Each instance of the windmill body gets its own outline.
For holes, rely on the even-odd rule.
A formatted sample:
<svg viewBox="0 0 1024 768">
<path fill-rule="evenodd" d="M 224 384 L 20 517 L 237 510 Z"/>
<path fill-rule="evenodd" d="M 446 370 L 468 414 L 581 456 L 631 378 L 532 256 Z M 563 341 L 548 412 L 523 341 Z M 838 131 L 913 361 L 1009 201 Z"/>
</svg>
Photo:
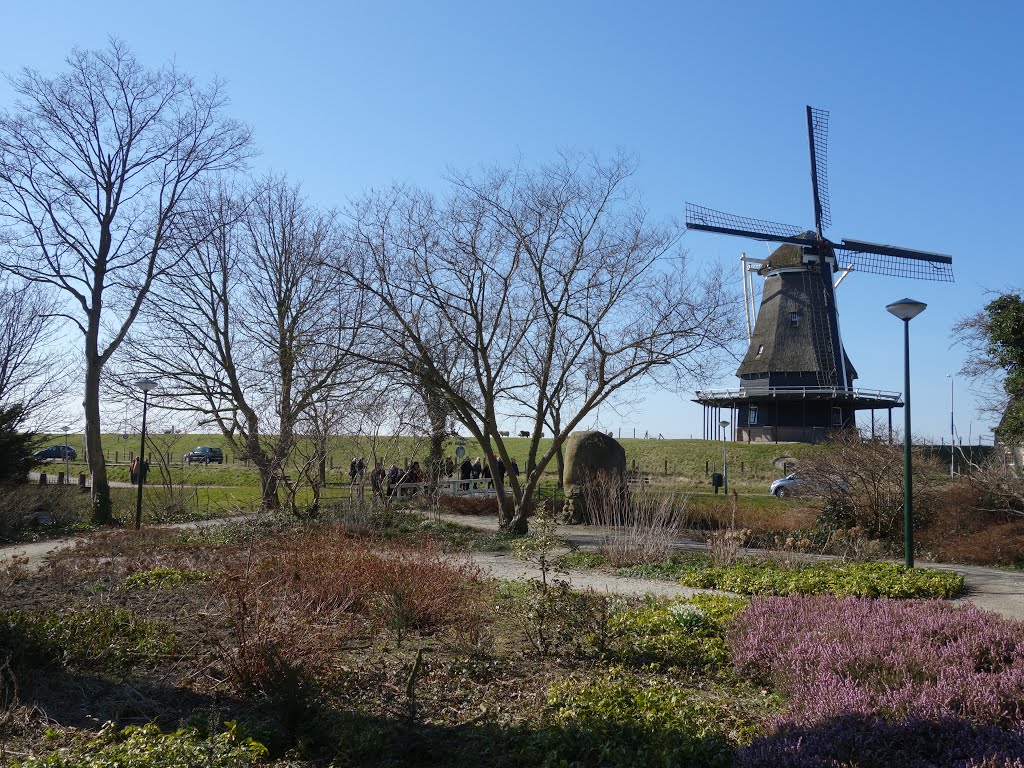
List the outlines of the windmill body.
<svg viewBox="0 0 1024 768">
<path fill-rule="evenodd" d="M 816 229 L 811 231 L 767 221 L 736 216 L 687 203 L 687 228 L 782 243 L 768 258 L 758 263 L 757 273 L 764 281 L 760 305 L 750 336 L 749 348 L 737 372 L 738 388 L 698 391 L 694 400 L 705 407 L 705 438 L 715 437 L 727 409 L 737 439 L 744 441 L 781 441 L 820 442 L 830 430 L 855 426 L 855 411 L 887 409 L 891 428 L 891 409 L 903 406 L 901 394 L 863 389 L 853 385 L 858 376 L 842 344 L 836 298 L 835 274 L 862 271 L 892 276 L 952 281 L 951 256 L 861 241 L 845 240 L 837 244 L 824 237 L 824 228 L 831 223 L 827 187 L 827 113 L 807 107 L 807 113 Z"/>
</svg>

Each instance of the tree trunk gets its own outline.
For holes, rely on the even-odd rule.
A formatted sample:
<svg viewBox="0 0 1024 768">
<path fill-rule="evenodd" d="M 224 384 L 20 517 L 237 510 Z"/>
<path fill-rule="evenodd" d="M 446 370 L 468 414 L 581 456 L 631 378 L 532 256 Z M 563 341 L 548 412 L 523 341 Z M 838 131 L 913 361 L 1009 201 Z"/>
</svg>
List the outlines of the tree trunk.
<svg viewBox="0 0 1024 768">
<path fill-rule="evenodd" d="M 445 406 L 445 400 L 429 395 L 425 398 L 427 407 L 427 413 L 430 424 L 430 434 L 429 439 L 430 451 L 426 468 L 429 478 L 433 481 L 437 481 L 443 473 L 444 459 L 444 442 L 447 436 L 448 416 L 448 410 Z"/>
<path fill-rule="evenodd" d="M 92 476 L 92 522 L 101 525 L 110 525 L 113 521 L 113 508 L 102 445 L 99 399 L 99 385 L 101 365 L 95 354 L 86 346 L 86 369 L 84 405 L 86 424 L 86 439 L 89 468 Z"/>
</svg>

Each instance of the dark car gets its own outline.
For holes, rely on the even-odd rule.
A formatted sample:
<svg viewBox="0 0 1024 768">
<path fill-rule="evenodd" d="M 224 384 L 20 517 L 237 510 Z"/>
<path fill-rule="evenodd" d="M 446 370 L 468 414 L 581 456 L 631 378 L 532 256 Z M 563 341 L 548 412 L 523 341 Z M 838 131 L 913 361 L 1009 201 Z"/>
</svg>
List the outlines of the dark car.
<svg viewBox="0 0 1024 768">
<path fill-rule="evenodd" d="M 77 456 L 75 449 L 67 445 L 54 445 L 38 451 L 34 454 L 34 458 L 39 461 L 48 460 L 76 460 Z"/>
<path fill-rule="evenodd" d="M 208 446 L 201 446 L 193 449 L 184 455 L 183 460 L 185 464 L 198 463 L 208 464 L 213 463 L 223 464 L 223 453 L 221 448 Z"/>
</svg>

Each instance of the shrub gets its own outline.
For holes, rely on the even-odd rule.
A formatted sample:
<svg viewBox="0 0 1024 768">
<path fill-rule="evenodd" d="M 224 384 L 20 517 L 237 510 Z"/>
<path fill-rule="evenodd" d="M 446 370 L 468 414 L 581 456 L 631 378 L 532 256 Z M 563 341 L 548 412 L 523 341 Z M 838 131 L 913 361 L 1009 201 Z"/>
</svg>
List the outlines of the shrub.
<svg viewBox="0 0 1024 768">
<path fill-rule="evenodd" d="M 821 597 L 790 597 L 757 599 L 733 620 L 728 633 L 735 666 L 740 672 L 772 683 L 789 698 L 793 722 L 820 722 L 843 715 L 880 716 L 891 722 L 906 718 L 963 718 L 977 723 L 1016 728 L 1024 727 L 1024 647 L 1021 624 L 969 606 L 956 607 L 941 601 L 900 601 Z"/>
<path fill-rule="evenodd" d="M 963 576 L 953 571 L 918 568 L 907 569 L 904 565 L 888 562 L 858 563 L 831 561 L 803 562 L 787 568 L 771 561 L 744 561 L 728 567 L 710 567 L 692 566 L 681 575 L 680 583 L 694 588 L 717 589 L 748 595 L 821 595 L 901 598 L 954 597 L 963 590 Z"/>
<path fill-rule="evenodd" d="M 831 766 L 897 766 L 922 768 L 1024 768 L 1024 733 L 991 726 L 982 726 L 957 718 L 944 718 L 940 720 L 911 719 L 889 722 L 877 717 L 858 715 L 842 715 L 821 723 L 782 726 L 770 735 L 756 740 L 738 753 L 737 768 L 803 768 Z"/>
<path fill-rule="evenodd" d="M 601 567 L 609 562 L 606 555 L 596 552 L 592 552 L 581 550 L 573 550 L 556 558 L 553 565 L 558 569 L 562 569 L 566 570 L 574 568 L 581 569 L 589 569 Z"/>
<path fill-rule="evenodd" d="M 175 588 L 188 583 L 207 580 L 211 578 L 211 574 L 202 571 L 192 570 L 180 570 L 175 568 L 163 566 L 158 566 L 147 570 L 134 573 L 124 579 L 121 586 L 126 591 L 145 589 Z"/>
<path fill-rule="evenodd" d="M 819 524 L 826 528 L 859 526 L 871 535 L 892 542 L 902 542 L 903 510 L 903 449 L 901 444 L 874 438 L 852 429 L 833 432 L 829 441 L 800 461 L 800 473 L 825 492 L 820 502 Z M 913 465 L 915 496 L 915 523 L 920 526 L 926 525 L 934 497 L 942 493 L 944 484 L 948 482 L 948 463 L 944 464 L 922 449 L 917 451 Z"/>
<path fill-rule="evenodd" d="M 697 567 L 707 567 L 710 563 L 710 557 L 703 555 L 684 554 L 680 555 L 674 555 L 657 562 L 642 564 L 619 570 L 620 575 L 636 578 L 677 581 L 684 574 Z"/>
<path fill-rule="evenodd" d="M 10 654 L 15 661 L 40 666 L 52 663 L 83 668 L 122 672 L 143 661 L 152 660 L 177 651 L 176 638 L 168 625 L 162 622 L 142 620 L 132 610 L 106 605 L 77 611 L 59 612 L 9 611 L 0 613 L 0 645 L 8 645 L 14 640 L 14 647 L 0 648 L 0 656 Z"/>
<path fill-rule="evenodd" d="M 648 600 L 643 605 L 614 612 L 610 622 L 610 635 L 615 639 L 610 643 L 608 655 L 621 661 L 637 664 L 653 662 L 700 671 L 714 670 L 723 667 L 729 662 L 730 652 L 725 640 L 725 623 L 746 605 L 746 600 L 712 595 L 701 595 L 685 600 Z"/>
<path fill-rule="evenodd" d="M 58 529 L 65 528 L 87 517 L 88 496 L 79 494 L 76 488 L 67 486 L 43 486 L 20 484 L 16 485 L 0 485 L 0 541 L 16 541 L 45 526 Z"/>
<path fill-rule="evenodd" d="M 112 723 L 106 724 L 96 738 L 14 764 L 16 768 L 152 768 L 178 768 L 182 766 L 202 766 L 206 768 L 244 768 L 261 762 L 267 751 L 264 746 L 248 738 L 240 738 L 235 722 L 228 722 L 225 732 L 204 738 L 193 729 L 186 729 L 164 734 L 154 725 L 130 726 L 118 732 Z"/>
<path fill-rule="evenodd" d="M 547 764 L 570 766 L 621 766 L 654 765 L 690 766 L 702 768 L 731 765 L 735 743 L 749 740 L 755 728 L 749 717 L 729 706 L 728 699 L 708 692 L 683 688 L 664 680 L 647 679 L 614 668 L 589 678 L 572 678 L 556 685 L 549 691 L 547 715 L 558 728 L 543 731 L 539 737 L 546 751 Z"/>
<path fill-rule="evenodd" d="M 486 516 L 497 515 L 497 503 L 494 496 L 482 494 L 466 494 L 455 496 L 442 495 L 438 497 L 438 505 L 440 510 L 445 513 L 465 515 Z"/>
<path fill-rule="evenodd" d="M 543 656 L 557 654 L 586 655 L 594 644 L 601 645 L 607 633 L 605 627 L 594 625 L 609 618 L 605 599 L 594 594 L 575 591 L 566 582 L 559 580 L 547 583 L 534 579 L 526 582 L 504 583 L 500 592 L 499 610 L 507 613 L 535 651 Z"/>
</svg>

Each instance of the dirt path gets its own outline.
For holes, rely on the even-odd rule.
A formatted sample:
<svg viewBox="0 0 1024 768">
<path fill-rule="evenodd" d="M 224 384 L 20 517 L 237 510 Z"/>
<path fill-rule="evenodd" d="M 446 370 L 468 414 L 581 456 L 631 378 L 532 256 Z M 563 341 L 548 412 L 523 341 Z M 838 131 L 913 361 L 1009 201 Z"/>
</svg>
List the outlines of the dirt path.
<svg viewBox="0 0 1024 768">
<path fill-rule="evenodd" d="M 924 566 L 958 571 L 965 576 L 966 594 L 957 601 L 968 601 L 981 608 L 999 613 L 1010 618 L 1024 620 L 1024 574 L 972 566 L 936 564 L 920 562 Z M 575 588 L 623 594 L 655 594 L 665 596 L 690 596 L 701 591 L 684 587 L 673 582 L 624 577 L 598 570 L 574 569 L 566 573 L 561 571 L 553 575 L 566 580 Z M 37 568 L 49 553 L 73 546 L 77 541 L 88 538 L 89 533 L 78 536 L 47 541 L 4 546 L 0 547 L 0 569 L 18 562 L 30 568 Z M 494 578 L 516 580 L 542 577 L 539 568 L 509 555 L 489 553 L 472 553 L 471 558 Z M 594 552 L 608 532 L 602 528 L 590 526 L 558 526 L 557 535 L 573 547 Z M 445 515 L 446 520 L 482 530 L 498 531 L 497 519 L 492 517 Z M 675 544 L 677 551 L 706 551 L 706 544 L 682 537 Z M 234 517 L 171 525 L 172 528 L 206 527 L 241 518 Z"/>
</svg>

